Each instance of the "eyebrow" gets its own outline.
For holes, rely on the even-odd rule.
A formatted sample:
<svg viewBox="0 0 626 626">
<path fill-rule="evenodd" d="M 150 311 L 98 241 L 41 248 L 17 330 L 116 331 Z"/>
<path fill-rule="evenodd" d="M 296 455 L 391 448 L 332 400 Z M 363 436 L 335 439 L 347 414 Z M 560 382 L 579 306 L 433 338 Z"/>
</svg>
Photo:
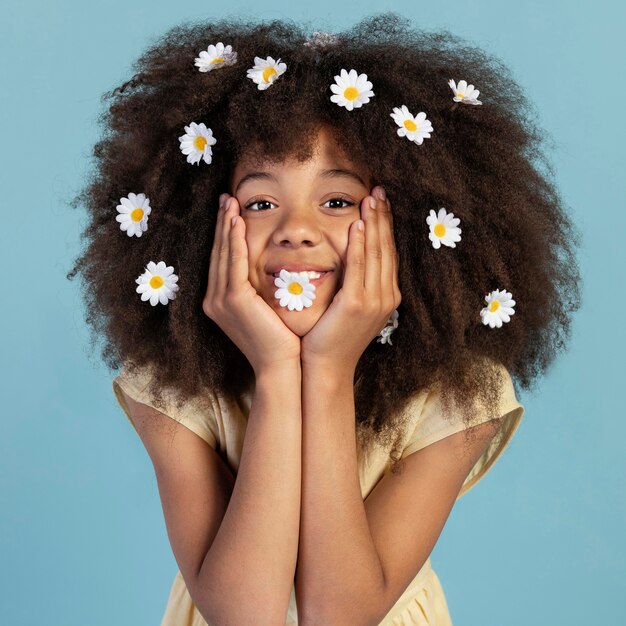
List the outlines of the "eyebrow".
<svg viewBox="0 0 626 626">
<path fill-rule="evenodd" d="M 357 173 L 352 171 L 338 168 L 322 170 L 318 171 L 318 176 L 325 179 L 340 178 L 346 178 L 357 182 L 366 187 L 365 183 Z M 265 180 L 273 182 L 277 182 L 276 178 L 271 173 L 262 171 L 261 171 L 247 173 L 238 183 L 234 192 L 236 194 L 240 187 L 245 183 L 254 180 Z"/>
</svg>

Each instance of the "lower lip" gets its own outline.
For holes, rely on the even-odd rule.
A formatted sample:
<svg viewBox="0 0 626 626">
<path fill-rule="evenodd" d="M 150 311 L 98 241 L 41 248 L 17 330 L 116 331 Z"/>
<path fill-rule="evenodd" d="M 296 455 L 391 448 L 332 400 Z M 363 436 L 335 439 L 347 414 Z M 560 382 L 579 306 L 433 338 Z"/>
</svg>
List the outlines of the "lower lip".
<svg viewBox="0 0 626 626">
<path fill-rule="evenodd" d="M 332 271 L 327 271 L 327 272 L 323 274 L 319 278 L 309 279 L 309 282 L 313 284 L 317 287 L 321 282 L 325 280 L 330 273 L 332 273 Z M 273 285 L 277 277 L 275 277 L 271 274 L 268 274 L 269 279 L 271 280 Z"/>
</svg>

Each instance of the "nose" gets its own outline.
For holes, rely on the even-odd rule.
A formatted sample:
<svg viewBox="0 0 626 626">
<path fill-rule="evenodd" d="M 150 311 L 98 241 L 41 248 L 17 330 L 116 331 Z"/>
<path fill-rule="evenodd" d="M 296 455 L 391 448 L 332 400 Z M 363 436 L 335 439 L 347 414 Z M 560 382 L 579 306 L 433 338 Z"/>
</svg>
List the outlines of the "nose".
<svg viewBox="0 0 626 626">
<path fill-rule="evenodd" d="M 282 213 L 282 218 L 276 226 L 273 235 L 273 240 L 275 244 L 283 246 L 290 245 L 294 247 L 298 247 L 302 245 L 316 245 L 321 240 L 321 231 L 313 208 L 303 204 L 298 206 L 293 205 L 287 210 Z"/>
</svg>

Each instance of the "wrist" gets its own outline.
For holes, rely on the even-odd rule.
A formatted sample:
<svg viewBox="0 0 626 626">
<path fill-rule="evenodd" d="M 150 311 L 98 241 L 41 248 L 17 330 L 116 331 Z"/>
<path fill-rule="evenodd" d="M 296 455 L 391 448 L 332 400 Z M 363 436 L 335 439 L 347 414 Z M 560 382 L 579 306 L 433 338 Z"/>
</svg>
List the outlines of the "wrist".
<svg viewBox="0 0 626 626">
<path fill-rule="evenodd" d="M 348 385 L 353 388 L 356 369 L 356 364 L 339 363 L 336 361 L 331 362 L 317 359 L 302 360 L 302 375 L 303 381 L 315 381 L 316 384 L 336 389 Z"/>
<path fill-rule="evenodd" d="M 294 380 L 300 381 L 302 373 L 301 363 L 299 358 L 290 358 L 288 359 L 262 364 L 255 368 L 254 367 L 255 384 L 258 388 L 260 382 L 275 385 L 282 383 L 280 381 L 288 381 L 292 384 Z"/>
</svg>

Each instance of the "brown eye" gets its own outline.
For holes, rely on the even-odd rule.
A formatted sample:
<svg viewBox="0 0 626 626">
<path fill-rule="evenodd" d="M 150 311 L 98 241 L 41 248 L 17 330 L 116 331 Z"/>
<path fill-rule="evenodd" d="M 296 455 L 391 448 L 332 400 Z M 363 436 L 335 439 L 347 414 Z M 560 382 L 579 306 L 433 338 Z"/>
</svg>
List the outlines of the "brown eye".
<svg viewBox="0 0 626 626">
<path fill-rule="evenodd" d="M 355 204 L 352 201 L 342 197 L 338 197 L 328 200 L 325 204 L 324 202 L 324 206 L 328 203 L 343 203 L 346 205 L 344 206 L 332 206 L 326 208 L 340 209 L 347 208 L 347 206 L 352 206 Z"/>
<path fill-rule="evenodd" d="M 253 209 L 252 206 L 257 205 L 271 205 L 275 204 L 269 201 L 265 200 L 256 200 L 249 203 L 245 206 L 246 209 L 254 211 L 261 211 L 266 210 L 271 207 L 259 208 Z"/>
</svg>

